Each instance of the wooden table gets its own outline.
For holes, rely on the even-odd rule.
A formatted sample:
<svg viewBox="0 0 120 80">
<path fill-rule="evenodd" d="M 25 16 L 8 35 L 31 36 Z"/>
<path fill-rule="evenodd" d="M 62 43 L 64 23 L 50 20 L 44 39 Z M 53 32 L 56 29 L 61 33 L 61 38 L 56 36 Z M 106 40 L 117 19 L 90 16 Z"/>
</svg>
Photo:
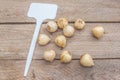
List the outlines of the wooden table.
<svg viewBox="0 0 120 80">
<path fill-rule="evenodd" d="M 45 0 L 47 1 L 41 0 L 0 0 L 0 80 L 120 80 L 120 0 Z M 27 55 L 31 41 L 35 26 L 35 20 L 27 17 L 27 13 L 29 6 L 31 2 L 36 2 L 53 3 L 58 4 L 59 7 L 57 16 L 55 20 L 61 17 L 66 17 L 69 21 L 70 25 L 73 25 L 74 21 L 79 18 L 81 18 L 86 21 L 86 26 L 84 30 L 76 30 L 75 33 L 74 37 L 70 38 L 67 38 L 68 42 L 67 41 L 67 46 L 62 50 L 69 50 L 73 55 L 73 59 L 71 63 L 67 64 L 62 64 L 59 60 L 59 58 L 60 52 L 63 51 L 54 44 L 54 39 L 58 34 L 62 34 L 62 31 L 60 30 L 52 35 L 47 32 L 45 28 L 45 24 L 47 21 L 44 22 L 41 29 L 40 33 L 44 33 L 49 35 L 52 39 L 50 43 L 46 46 L 40 46 L 37 44 L 34 54 L 34 55 L 31 67 L 27 77 L 23 77 L 23 74 Z M 79 58 L 82 53 L 88 53 L 92 55 L 94 59 L 95 65 L 94 67 L 90 68 L 85 68 L 79 65 Z M 42 56 L 44 50 L 48 50 L 49 49 L 53 49 L 56 51 L 57 55 L 56 60 L 52 63 L 47 62 L 43 60 Z M 105 33 L 103 38 L 99 40 L 95 39 L 91 34 L 91 30 L 94 26 L 98 26 L 99 25 L 104 26 L 105 30 Z"/>
</svg>

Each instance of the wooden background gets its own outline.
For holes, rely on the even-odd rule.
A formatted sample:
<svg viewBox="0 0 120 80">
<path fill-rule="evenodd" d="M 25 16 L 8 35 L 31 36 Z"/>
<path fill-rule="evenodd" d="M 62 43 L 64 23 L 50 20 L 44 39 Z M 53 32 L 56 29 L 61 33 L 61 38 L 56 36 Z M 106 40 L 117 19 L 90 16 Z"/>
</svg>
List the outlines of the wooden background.
<svg viewBox="0 0 120 80">
<path fill-rule="evenodd" d="M 0 0 L 0 80 L 120 80 L 120 0 L 45 0 L 47 1 L 41 0 Z M 59 60 L 59 55 L 62 50 L 55 45 L 53 41 L 54 41 L 55 36 L 59 34 L 62 34 L 61 30 L 53 34 L 52 35 L 47 32 L 45 28 L 45 24 L 48 20 L 44 21 L 44 23 L 40 32 L 41 33 L 45 33 L 49 35 L 52 39 L 51 43 L 46 46 L 40 46 L 37 44 L 34 54 L 34 55 L 31 67 L 27 77 L 23 77 L 23 74 L 27 55 L 31 41 L 35 26 L 35 20 L 27 17 L 27 13 L 29 6 L 31 2 L 36 2 L 53 3 L 57 4 L 59 6 L 57 16 L 55 20 L 61 17 L 66 17 L 69 21 L 70 25 L 73 25 L 74 21 L 78 18 L 81 18 L 86 21 L 86 25 L 85 29 L 80 31 L 76 30 L 74 37 L 70 38 L 67 38 L 68 42 L 67 43 L 67 47 L 64 48 L 64 50 L 69 50 L 73 55 L 73 61 L 69 64 L 62 64 Z M 94 59 L 95 63 L 95 66 L 91 68 L 85 68 L 79 65 L 79 58 L 82 53 L 88 53 L 92 55 Z M 53 49 L 57 52 L 57 56 L 55 61 L 53 63 L 49 63 L 43 60 L 42 55 L 43 55 L 43 51 L 49 49 Z M 105 34 L 103 38 L 99 40 L 95 39 L 91 34 L 91 29 L 95 26 L 96 26 L 99 25 L 104 26 L 105 30 Z"/>
</svg>

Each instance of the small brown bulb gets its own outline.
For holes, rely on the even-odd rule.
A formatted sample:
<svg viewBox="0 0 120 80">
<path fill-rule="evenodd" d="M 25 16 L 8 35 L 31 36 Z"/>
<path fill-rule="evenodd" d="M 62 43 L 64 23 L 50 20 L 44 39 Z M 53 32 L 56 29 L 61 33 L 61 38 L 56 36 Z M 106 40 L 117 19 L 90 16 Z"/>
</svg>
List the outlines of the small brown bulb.
<svg viewBox="0 0 120 80">
<path fill-rule="evenodd" d="M 46 61 L 52 62 L 55 58 L 56 54 L 54 50 L 47 50 L 49 51 L 45 51 L 43 56 Z"/>
<path fill-rule="evenodd" d="M 83 29 L 85 26 L 85 22 L 81 19 L 77 19 L 75 22 L 74 27 L 77 29 Z"/>
<path fill-rule="evenodd" d="M 92 30 L 92 32 L 95 38 L 96 37 L 98 39 L 102 37 L 104 33 L 104 28 L 101 26 L 96 26 L 98 27 L 94 27 Z"/>
<path fill-rule="evenodd" d="M 73 27 L 68 25 L 69 26 L 64 27 L 63 30 L 63 34 L 67 37 L 72 37 L 73 36 L 75 31 Z"/>
<path fill-rule="evenodd" d="M 56 22 L 52 21 L 49 21 L 47 24 L 47 29 L 49 32 L 53 32 L 57 31 L 58 27 Z"/>
<path fill-rule="evenodd" d="M 51 39 L 45 34 L 40 34 L 38 38 L 38 42 L 40 45 L 44 45 L 48 44 L 48 43 Z"/>
<path fill-rule="evenodd" d="M 66 37 L 63 35 L 59 35 L 55 38 L 55 42 L 57 46 L 64 48 L 66 45 Z"/>
<path fill-rule="evenodd" d="M 68 20 L 65 18 L 59 18 L 57 21 L 58 26 L 61 30 L 62 29 L 66 26 L 68 25 Z"/>
<path fill-rule="evenodd" d="M 64 63 L 68 63 L 71 62 L 72 58 L 72 55 L 66 50 L 62 52 L 60 56 L 60 61 Z"/>
<path fill-rule="evenodd" d="M 86 67 L 90 67 L 94 66 L 93 58 L 92 58 L 90 54 L 83 54 L 80 58 L 80 62 L 82 66 Z"/>
</svg>

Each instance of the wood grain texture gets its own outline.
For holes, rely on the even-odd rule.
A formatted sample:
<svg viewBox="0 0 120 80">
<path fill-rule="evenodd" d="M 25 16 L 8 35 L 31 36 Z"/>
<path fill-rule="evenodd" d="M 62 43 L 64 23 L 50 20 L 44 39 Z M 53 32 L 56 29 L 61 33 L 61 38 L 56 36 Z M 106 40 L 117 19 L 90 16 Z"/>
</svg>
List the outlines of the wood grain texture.
<svg viewBox="0 0 120 80">
<path fill-rule="evenodd" d="M 0 0 L 0 80 L 120 80 L 120 4 L 120 0 Z M 61 17 L 63 17 L 67 18 L 69 22 L 71 22 L 70 26 L 76 19 L 81 18 L 87 22 L 86 27 L 85 29 L 80 31 L 76 29 L 74 37 L 70 38 L 67 38 L 67 45 L 63 50 L 69 50 L 73 56 L 73 59 L 71 63 L 67 64 L 62 64 L 59 60 L 59 56 L 62 50 L 58 47 L 54 44 L 54 39 L 57 35 L 62 34 L 62 30 L 58 30 L 58 31 L 52 34 L 46 31 L 45 27 L 47 26 L 43 23 L 40 33 L 44 33 L 46 34 L 52 39 L 50 43 L 46 46 L 41 46 L 37 44 L 36 47 L 34 54 L 32 63 L 27 77 L 23 77 L 23 74 L 27 55 L 31 41 L 35 26 L 35 20 L 32 18 L 28 18 L 27 15 L 28 9 L 30 5 L 32 2 L 53 3 L 58 5 L 59 6 L 57 16 L 55 20 L 56 20 Z M 95 65 L 95 66 L 91 68 L 87 68 L 83 67 L 79 64 L 79 58 L 82 53 L 88 53 L 92 55 L 94 59 Z M 48 49 L 53 49 L 55 50 L 57 54 L 56 59 L 53 63 L 51 63 L 44 61 L 42 57 L 44 50 L 50 50 Z M 94 26 L 98 26 L 99 25 L 104 26 L 105 30 L 105 33 L 103 38 L 99 40 L 98 40 L 91 35 L 91 30 Z M 43 21 L 46 22 L 47 20 Z"/>
<path fill-rule="evenodd" d="M 80 31 L 78 30 L 75 31 L 75 35 L 71 38 L 67 38 L 67 45 L 63 50 L 69 50 L 73 55 L 73 59 L 79 59 L 79 56 L 84 53 L 88 53 L 92 55 L 94 59 L 95 58 L 120 58 L 120 23 L 87 23 L 85 29 Z M 31 41 L 34 29 L 35 24 L 22 24 L 20 25 L 16 24 L 12 24 L 10 25 L 0 25 L 0 59 L 26 59 L 29 48 Z M 52 34 L 51 34 L 46 30 L 45 26 L 47 25 L 43 24 L 40 33 L 44 33 L 48 35 L 52 40 L 51 41 L 48 45 L 44 46 L 40 46 L 37 44 L 34 54 L 33 59 L 42 59 L 43 51 L 46 50 L 52 49 L 56 51 L 57 55 L 57 57 L 55 58 L 59 59 L 59 56 L 62 50 L 58 47 L 54 44 L 54 39 L 57 35 L 62 34 L 62 30 L 58 30 L 58 31 Z M 92 36 L 91 31 L 92 28 L 97 25 L 101 25 L 105 28 L 105 32 L 104 37 L 99 40 L 98 40 Z M 69 24 L 72 25 L 74 24 Z"/>
<path fill-rule="evenodd" d="M 69 21 L 74 21 L 78 18 L 81 18 L 86 21 L 96 21 L 94 22 L 98 21 L 98 22 L 100 21 L 105 22 L 103 21 L 110 22 L 108 21 L 113 22 L 119 22 L 120 20 L 120 4 L 119 6 L 120 0 L 33 0 L 35 1 L 31 0 L 0 0 L 1 5 L 0 6 L 0 23 L 4 23 L 13 22 L 13 23 L 20 22 L 26 23 L 27 22 L 34 22 L 36 21 L 32 19 L 27 17 L 27 14 L 30 3 L 35 2 L 50 3 L 54 3 L 58 5 L 59 6 L 58 10 L 57 17 L 56 19 L 60 17 L 64 17 L 68 18 Z"/>
<path fill-rule="evenodd" d="M 120 67 L 119 60 L 115 59 L 117 60 L 95 60 L 95 66 L 91 68 L 87 68 L 80 66 L 79 61 L 80 60 L 74 60 L 69 64 L 65 64 L 59 63 L 61 62 L 57 60 L 52 63 L 49 63 L 45 61 L 41 60 L 33 60 L 32 64 L 30 68 L 30 70 L 27 77 L 23 77 L 23 73 L 25 65 L 25 61 L 23 60 L 16 60 L 18 61 L 12 60 L 0 60 L 0 80 L 120 80 Z"/>
</svg>

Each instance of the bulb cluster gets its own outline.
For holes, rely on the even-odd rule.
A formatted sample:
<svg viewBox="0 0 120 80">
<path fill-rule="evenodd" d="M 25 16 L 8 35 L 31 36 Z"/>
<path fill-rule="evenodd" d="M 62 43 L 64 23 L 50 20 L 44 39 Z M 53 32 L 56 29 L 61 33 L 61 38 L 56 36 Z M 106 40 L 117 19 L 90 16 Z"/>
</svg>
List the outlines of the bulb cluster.
<svg viewBox="0 0 120 80">
<path fill-rule="evenodd" d="M 67 46 L 67 38 L 71 38 L 73 35 L 74 37 L 75 29 L 80 30 L 81 30 L 85 28 L 85 21 L 84 21 L 81 19 L 77 19 L 74 24 L 74 27 L 68 24 L 68 20 L 65 18 L 59 18 L 56 22 L 54 21 L 49 21 L 46 25 L 46 30 L 51 33 L 53 33 L 57 31 L 59 30 L 57 29 L 62 29 L 63 33 L 64 34 L 57 35 L 54 40 L 54 43 L 59 47 L 63 48 Z M 86 54 L 82 54 L 80 58 L 80 64 L 85 67 L 90 67 L 94 66 L 94 62 L 92 56 L 90 54 L 84 53 Z M 67 50 L 65 50 L 61 52 L 60 57 L 60 61 L 63 63 L 69 63 L 71 62 L 73 57 L 72 58 L 72 53 L 71 53 Z M 102 37 L 103 37 L 104 32 L 104 28 L 101 26 L 97 26 L 92 29 L 92 34 L 95 38 L 100 39 Z M 53 62 L 56 56 L 56 52 L 53 50 L 46 50 L 48 51 L 44 51 L 44 53 L 43 57 L 46 61 Z M 52 40 L 48 35 L 44 34 L 40 34 L 38 39 L 38 43 L 43 46 L 44 45 L 46 45 Z"/>
</svg>

